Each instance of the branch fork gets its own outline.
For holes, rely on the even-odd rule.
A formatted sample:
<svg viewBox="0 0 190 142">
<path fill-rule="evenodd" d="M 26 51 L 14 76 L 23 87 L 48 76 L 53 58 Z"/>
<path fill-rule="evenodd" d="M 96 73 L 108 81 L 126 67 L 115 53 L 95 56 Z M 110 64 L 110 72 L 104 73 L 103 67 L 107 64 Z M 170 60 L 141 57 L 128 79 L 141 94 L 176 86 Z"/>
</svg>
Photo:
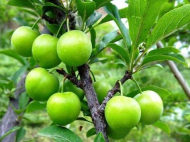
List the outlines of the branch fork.
<svg viewBox="0 0 190 142">
<path fill-rule="evenodd" d="M 92 80 L 90 74 L 90 67 L 86 64 L 83 65 L 79 67 L 78 68 L 78 69 L 80 77 L 81 80 L 78 80 L 75 74 L 75 73 L 70 74 L 66 73 L 66 71 L 62 69 L 58 69 L 57 71 L 60 75 L 61 74 L 71 81 L 74 84 L 84 90 L 91 113 L 93 122 L 97 133 L 102 132 L 106 141 L 107 142 L 109 141 L 107 136 L 106 129 L 106 122 L 104 114 L 104 110 L 107 103 L 117 92 L 120 92 L 120 89 L 119 80 L 116 82 L 114 87 L 109 91 L 108 90 L 107 96 L 104 100 L 102 104 L 99 104 L 97 97 L 97 95 L 92 84 Z M 126 71 L 124 75 L 120 81 L 122 84 L 129 79 L 132 79 L 132 75 L 130 72 Z"/>
</svg>

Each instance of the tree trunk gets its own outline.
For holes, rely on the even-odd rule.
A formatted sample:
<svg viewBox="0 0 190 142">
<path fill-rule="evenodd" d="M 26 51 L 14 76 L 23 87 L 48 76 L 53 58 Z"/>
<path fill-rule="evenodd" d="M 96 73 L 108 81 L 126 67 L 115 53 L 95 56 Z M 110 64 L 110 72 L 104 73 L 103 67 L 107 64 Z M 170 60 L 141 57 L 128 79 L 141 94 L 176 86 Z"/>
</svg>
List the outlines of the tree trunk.
<svg viewBox="0 0 190 142">
<path fill-rule="evenodd" d="M 14 108 L 18 109 L 18 102 L 20 94 L 24 92 L 25 90 L 25 80 L 27 73 L 24 73 L 21 77 L 20 81 L 18 83 L 16 88 L 17 90 L 16 89 L 14 96 L 15 94 L 15 98 L 10 98 L 10 102 L 7 110 L 5 115 L 3 116 L 0 126 L 0 137 L 2 136 L 13 127 L 15 126 L 19 126 L 20 123 L 17 118 L 18 118 L 17 114 L 14 112 Z M 3 142 L 14 142 L 15 140 L 16 132 L 14 132 L 4 138 L 2 141 Z"/>
</svg>

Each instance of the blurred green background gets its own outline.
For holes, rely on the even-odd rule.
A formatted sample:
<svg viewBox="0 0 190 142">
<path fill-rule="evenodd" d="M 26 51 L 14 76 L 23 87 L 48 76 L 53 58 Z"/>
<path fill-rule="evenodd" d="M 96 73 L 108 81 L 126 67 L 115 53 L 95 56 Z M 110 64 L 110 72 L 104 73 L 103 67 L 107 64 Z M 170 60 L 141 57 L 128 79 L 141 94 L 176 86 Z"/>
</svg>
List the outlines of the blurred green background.
<svg viewBox="0 0 190 142">
<path fill-rule="evenodd" d="M 123 140 L 118 140 L 118 142 L 163 142 L 161 141 L 170 142 L 190 142 L 190 102 L 186 96 L 172 73 L 166 63 L 162 63 L 163 69 L 157 67 L 144 70 L 134 75 L 135 78 L 141 87 L 151 85 L 155 85 L 164 88 L 170 92 L 169 97 L 162 94 L 165 110 L 161 120 L 167 123 L 171 130 L 171 135 L 169 135 L 154 126 L 139 126 L 138 128 L 134 128 Z M 12 49 L 10 39 L 13 30 L 19 26 L 24 25 L 32 25 L 36 19 L 32 13 L 26 9 L 8 6 L 5 0 L 0 0 L 0 50 L 7 49 Z M 0 121 L 5 113 L 9 102 L 10 93 L 13 93 L 16 83 L 12 79 L 14 75 L 22 66 L 22 64 L 13 58 L 2 54 L 0 54 Z M 97 81 L 104 80 L 108 81 L 113 86 L 115 82 L 123 76 L 125 69 L 121 64 L 115 64 L 115 57 L 119 55 L 109 49 L 103 52 L 100 56 L 101 56 L 107 59 L 105 63 L 97 63 L 92 65 L 91 69 L 95 76 Z M 52 123 L 47 115 L 46 110 L 41 110 L 41 111 L 25 114 L 21 125 L 26 129 L 26 133 L 22 141 L 25 142 L 50 142 L 54 140 L 38 136 L 36 132 Z M 189 24 L 172 35 L 162 42 L 166 45 L 177 45 L 180 43 L 180 49 L 187 51 L 189 43 Z M 91 142 L 93 137 L 87 138 L 85 133 L 94 126 L 90 123 L 80 121 L 76 121 L 67 126 L 76 133 L 86 142 Z M 98 37 L 96 42 L 99 42 L 105 34 L 116 28 L 110 23 L 106 23 L 96 28 L 97 36 Z M 190 85 L 190 69 L 177 64 L 177 66 L 189 85 Z M 124 93 L 125 95 L 133 91 L 138 89 L 133 81 L 127 81 L 124 86 Z M 189 2 L 184 0 L 184 1 L 171 1 L 165 5 L 171 10 L 174 6 L 174 2 L 176 7 Z M 186 53 L 187 61 L 190 63 L 189 53 Z M 167 9 L 163 8 L 161 15 L 167 11 Z M 188 34 L 181 34 L 184 30 Z M 82 126 L 82 130 L 78 129 Z M 80 115 L 83 116 L 82 112 Z M 85 117 L 87 119 L 91 118 Z"/>
</svg>

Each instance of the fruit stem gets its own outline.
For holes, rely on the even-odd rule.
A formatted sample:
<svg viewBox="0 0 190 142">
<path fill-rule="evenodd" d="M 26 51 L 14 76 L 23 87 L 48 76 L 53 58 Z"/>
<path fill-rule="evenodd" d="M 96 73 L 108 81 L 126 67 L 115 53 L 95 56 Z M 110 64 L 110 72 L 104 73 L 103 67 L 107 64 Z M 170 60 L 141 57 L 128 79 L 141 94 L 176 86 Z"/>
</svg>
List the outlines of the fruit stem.
<svg viewBox="0 0 190 142">
<path fill-rule="evenodd" d="M 141 94 L 142 92 L 142 91 L 137 81 L 133 78 L 132 79 L 137 86 L 140 92 Z"/>
<path fill-rule="evenodd" d="M 119 81 L 120 89 L 121 96 L 123 96 L 123 86 L 121 82 L 122 81 Z"/>
<path fill-rule="evenodd" d="M 69 22 L 69 18 L 67 18 L 67 30 L 70 31 Z"/>
<path fill-rule="evenodd" d="M 96 80 L 93 72 L 90 70 L 90 72 L 93 78 L 94 82 L 96 82 Z"/>
<path fill-rule="evenodd" d="M 56 34 L 56 36 L 57 38 L 62 27 L 66 20 L 67 19 L 64 19 L 61 24 Z"/>
<path fill-rule="evenodd" d="M 42 18 L 40 16 L 39 20 L 38 18 L 34 24 L 33 24 L 32 28 L 33 30 L 36 25 Z"/>
<path fill-rule="evenodd" d="M 61 93 L 65 92 L 64 91 L 64 85 L 67 78 L 66 75 L 63 80 L 63 83 L 61 87 Z"/>
</svg>

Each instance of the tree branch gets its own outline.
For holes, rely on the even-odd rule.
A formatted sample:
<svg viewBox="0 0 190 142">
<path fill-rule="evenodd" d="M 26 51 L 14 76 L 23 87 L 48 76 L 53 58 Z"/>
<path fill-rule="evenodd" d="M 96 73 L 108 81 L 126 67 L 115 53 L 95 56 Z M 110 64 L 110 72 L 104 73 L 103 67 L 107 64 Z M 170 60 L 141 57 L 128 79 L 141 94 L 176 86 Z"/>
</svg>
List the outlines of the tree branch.
<svg viewBox="0 0 190 142">
<path fill-rule="evenodd" d="M 5 114 L 2 119 L 0 126 L 0 137 L 2 136 L 13 127 L 15 126 L 19 126 L 21 122 L 19 122 L 18 117 L 18 115 L 14 112 L 14 108 L 18 109 L 18 102 L 20 94 L 25 91 L 25 80 L 27 73 L 24 73 L 21 77 L 20 81 L 18 83 L 16 88 L 17 90 L 16 89 L 14 96 L 15 94 L 15 98 L 10 99 L 10 102 L 7 110 Z M 15 141 L 16 132 L 14 132 L 10 134 L 3 139 L 2 142 L 11 142 Z"/>
<path fill-rule="evenodd" d="M 100 106 L 98 107 L 100 108 L 98 108 L 101 113 L 103 113 L 106 105 L 109 100 L 118 92 L 120 91 L 120 87 L 119 82 L 118 80 L 115 84 L 115 86 L 109 91 L 108 91 L 107 95 L 104 99 L 104 100 Z M 120 81 L 121 81 L 122 85 L 123 84 L 128 80 L 132 78 L 132 74 L 130 72 L 126 71 L 125 74 Z"/>
<path fill-rule="evenodd" d="M 52 9 L 50 9 L 45 10 L 45 11 L 42 15 L 42 19 L 43 19 L 50 23 L 51 24 L 56 24 L 60 25 L 65 18 L 69 18 L 69 26 L 71 30 L 74 30 L 75 28 L 76 20 L 75 22 L 75 17 L 72 11 L 64 11 L 58 8 L 52 7 L 50 8 Z M 53 18 L 46 15 L 46 12 L 49 10 L 50 12 L 50 10 L 54 13 L 56 18 Z M 48 1 L 55 4 L 55 5 L 62 6 L 59 0 L 50 0 Z M 63 27 L 65 30 L 66 31 L 67 31 L 67 27 L 65 23 L 63 26 Z"/>
<path fill-rule="evenodd" d="M 81 81 L 77 79 L 78 78 L 74 75 L 76 74 L 69 75 L 71 74 L 68 74 L 65 70 L 61 69 L 57 69 L 56 71 L 60 74 L 64 76 L 68 79 L 74 84 L 78 87 L 82 89 L 83 89 L 83 86 Z"/>
<path fill-rule="evenodd" d="M 107 136 L 106 129 L 106 123 L 105 119 L 104 114 L 100 113 L 98 110 L 99 104 L 96 93 L 92 84 L 92 80 L 90 76 L 90 69 L 88 65 L 86 63 L 85 65 L 78 67 L 79 72 L 81 80 L 83 85 L 83 89 L 86 95 L 87 100 L 89 108 L 90 108 L 91 114 L 92 116 L 92 120 L 94 124 L 96 131 L 96 133 L 100 133 L 99 132 L 103 133 L 104 137 L 106 141 L 107 142 L 109 141 Z"/>
</svg>

